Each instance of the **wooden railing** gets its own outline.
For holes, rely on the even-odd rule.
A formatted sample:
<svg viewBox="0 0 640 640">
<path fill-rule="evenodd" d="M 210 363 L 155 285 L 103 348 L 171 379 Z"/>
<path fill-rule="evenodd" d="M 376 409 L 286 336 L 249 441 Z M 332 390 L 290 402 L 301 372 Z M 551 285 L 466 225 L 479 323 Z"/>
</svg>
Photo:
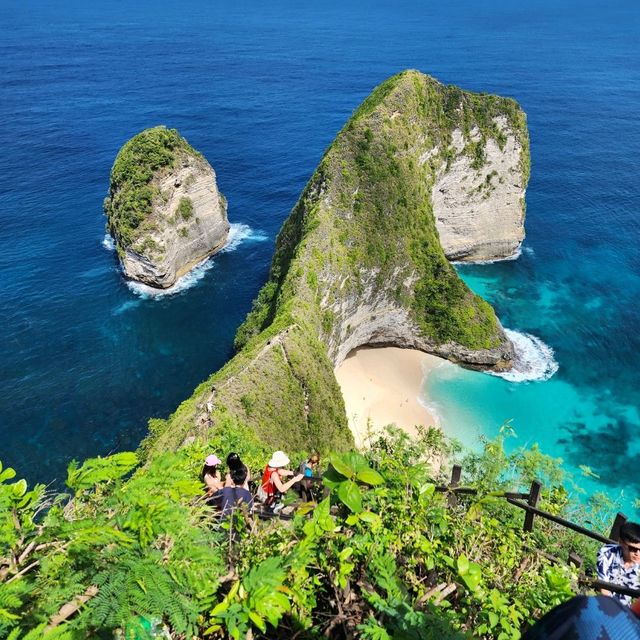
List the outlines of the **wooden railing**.
<svg viewBox="0 0 640 640">
<path fill-rule="evenodd" d="M 622 513 L 617 513 L 613 523 L 608 537 L 553 514 L 538 508 L 543 484 L 537 480 L 533 480 L 528 493 L 516 492 L 507 492 L 491 493 L 492 497 L 504 499 L 507 503 L 525 511 L 525 515 L 523 523 L 523 532 L 530 532 L 534 530 L 535 518 L 541 518 L 552 522 L 603 544 L 616 544 L 619 540 L 620 527 L 627 521 L 627 517 Z M 462 466 L 454 465 L 452 469 L 451 478 L 449 484 L 436 486 L 436 491 L 448 494 L 447 499 L 450 507 L 455 507 L 458 503 L 458 496 L 467 495 L 476 495 L 480 492 L 475 488 L 461 486 Z M 596 589 L 604 589 L 636 598 L 640 596 L 640 589 L 633 589 L 599 580 L 587 575 L 580 575 L 579 580 L 580 584 Z M 575 553 L 570 553 L 566 562 L 580 569 L 583 564 L 582 558 Z M 257 512 L 258 517 L 266 519 L 275 517 L 285 519 L 291 519 L 293 515 L 281 514 L 270 514 L 266 512 Z M 541 551 L 540 554 L 557 563 L 562 563 L 566 561 Z M 322 476 L 307 477 L 312 483 L 322 483 Z"/>
<path fill-rule="evenodd" d="M 533 480 L 528 494 L 522 493 L 507 492 L 491 494 L 493 497 L 505 499 L 508 503 L 525 511 L 523 526 L 523 532 L 532 532 L 534 528 L 535 517 L 539 517 L 557 524 L 565 528 L 604 544 L 618 544 L 621 526 L 627 521 L 627 517 L 622 513 L 618 512 L 614 520 L 608 537 L 553 514 L 538 508 L 542 487 L 541 481 Z M 479 492 L 473 488 L 460 486 L 462 467 L 455 464 L 452 469 L 451 479 L 448 485 L 435 487 L 437 491 L 449 493 L 448 500 L 450 506 L 457 505 L 457 495 L 475 495 Z M 640 589 L 633 589 L 599 580 L 582 574 L 579 579 L 581 584 L 597 589 L 604 589 L 636 598 L 640 596 Z M 584 561 L 576 553 L 570 553 L 567 562 L 581 569 Z M 545 556 L 558 562 L 564 561 L 544 553 Z"/>
</svg>

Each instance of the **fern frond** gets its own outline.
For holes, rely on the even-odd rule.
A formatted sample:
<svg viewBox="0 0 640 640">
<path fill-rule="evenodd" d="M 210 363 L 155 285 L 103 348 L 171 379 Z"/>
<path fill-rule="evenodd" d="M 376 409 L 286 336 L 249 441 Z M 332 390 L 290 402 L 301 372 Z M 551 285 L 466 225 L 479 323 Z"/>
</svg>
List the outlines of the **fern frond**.
<svg viewBox="0 0 640 640">
<path fill-rule="evenodd" d="M 72 490 L 79 491 L 91 488 L 101 482 L 118 479 L 133 469 L 138 463 L 137 455 L 132 452 L 122 452 L 103 458 L 99 457 L 87 460 L 78 468 L 77 461 L 72 461 L 68 467 L 68 473 L 66 483 Z"/>
</svg>

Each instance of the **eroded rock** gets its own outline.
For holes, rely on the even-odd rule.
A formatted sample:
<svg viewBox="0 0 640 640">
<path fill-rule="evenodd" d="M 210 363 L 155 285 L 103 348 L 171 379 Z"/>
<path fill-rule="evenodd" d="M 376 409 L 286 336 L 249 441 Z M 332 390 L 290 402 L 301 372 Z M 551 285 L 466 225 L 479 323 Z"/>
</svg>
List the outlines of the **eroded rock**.
<svg viewBox="0 0 640 640">
<path fill-rule="evenodd" d="M 218 190 L 214 170 L 204 157 L 193 149 L 176 131 L 159 126 L 142 132 L 126 143 L 118 154 L 112 170 L 110 191 L 105 203 L 109 231 L 114 238 L 124 273 L 129 278 L 157 288 L 168 288 L 195 266 L 224 246 L 229 232 L 226 200 Z"/>
</svg>

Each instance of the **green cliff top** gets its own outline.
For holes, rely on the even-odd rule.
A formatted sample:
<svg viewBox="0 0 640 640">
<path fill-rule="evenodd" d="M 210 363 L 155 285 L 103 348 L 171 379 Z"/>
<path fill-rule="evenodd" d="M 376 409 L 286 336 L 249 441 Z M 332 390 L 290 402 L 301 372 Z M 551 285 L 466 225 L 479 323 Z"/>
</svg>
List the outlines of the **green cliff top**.
<svg viewBox="0 0 640 640">
<path fill-rule="evenodd" d="M 338 345 L 354 330 L 342 307 L 357 308 L 374 300 L 406 316 L 409 328 L 427 351 L 454 349 L 473 356 L 478 350 L 500 350 L 506 339 L 491 307 L 467 288 L 446 259 L 440 245 L 431 206 L 431 188 L 436 172 L 446 170 L 453 130 L 480 130 L 479 140 L 504 136 L 493 119 L 505 116 L 513 133 L 521 138 L 525 157 L 528 153 L 524 116 L 513 100 L 472 94 L 444 85 L 416 71 L 407 71 L 392 77 L 375 90 L 357 110 L 328 149 L 278 236 L 270 275 L 236 337 L 237 355 L 194 392 L 167 421 L 154 421 L 154 427 L 144 446 L 148 456 L 180 446 L 185 439 L 214 430 L 230 414 L 249 426 L 268 447 L 279 448 L 345 449 L 352 445 L 341 394 L 333 372 Z"/>
<path fill-rule="evenodd" d="M 444 85 L 416 71 L 405 71 L 385 81 L 363 102 L 329 148 L 279 235 L 269 281 L 260 293 L 253 310 L 237 334 L 236 343 L 239 347 L 271 323 L 282 306 L 295 297 L 294 307 L 314 307 L 325 339 L 333 333 L 331 302 L 367 288 L 367 279 L 374 276 L 376 288 L 409 310 L 424 336 L 434 344 L 453 342 L 475 350 L 497 347 L 504 339 L 491 307 L 467 288 L 443 254 L 432 213 L 431 191 L 437 172 L 446 170 L 452 156 L 451 133 L 458 128 L 467 137 L 475 129 L 477 141 L 470 141 L 463 151 L 481 163 L 487 138 L 492 138 L 504 145 L 505 135 L 494 119 L 506 118 L 510 128 L 523 144 L 522 161 L 525 182 L 528 169 L 528 142 L 525 117 L 514 100 L 482 94 L 474 94 Z M 404 286 L 407 279 L 415 282 Z"/>
<path fill-rule="evenodd" d="M 109 229 L 119 248 L 125 248 L 131 245 L 144 229 L 144 224 L 152 211 L 153 199 L 159 195 L 158 190 L 152 183 L 153 178 L 159 172 L 173 168 L 178 157 L 182 153 L 196 156 L 200 156 L 175 129 L 169 129 L 164 126 L 158 126 L 143 131 L 126 142 L 120 150 L 112 167 L 109 193 L 104 203 L 104 209 L 107 216 Z"/>
</svg>

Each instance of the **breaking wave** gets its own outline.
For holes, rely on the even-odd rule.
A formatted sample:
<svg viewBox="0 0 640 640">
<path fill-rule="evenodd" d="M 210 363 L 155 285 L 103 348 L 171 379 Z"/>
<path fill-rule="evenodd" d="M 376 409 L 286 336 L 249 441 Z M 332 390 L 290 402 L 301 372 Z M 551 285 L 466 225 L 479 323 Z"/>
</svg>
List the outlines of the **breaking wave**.
<svg viewBox="0 0 640 640">
<path fill-rule="evenodd" d="M 157 299 L 177 294 L 196 285 L 214 265 L 212 258 L 207 258 L 178 280 L 171 287 L 164 289 L 155 288 L 136 281 L 127 281 L 128 288 L 142 299 Z"/>
<path fill-rule="evenodd" d="M 513 344 L 515 349 L 515 355 L 513 368 L 505 372 L 488 372 L 492 375 L 498 376 L 512 382 L 539 381 L 549 380 L 557 371 L 559 366 L 554 357 L 554 350 L 534 335 L 504 329 L 506 334 Z"/>
<path fill-rule="evenodd" d="M 215 256 L 211 256 L 205 259 L 181 278 L 172 286 L 166 289 L 159 289 L 134 281 L 127 281 L 127 285 L 132 292 L 143 299 L 157 299 L 178 294 L 196 285 L 214 265 Z M 225 253 L 234 251 L 242 244 L 250 241 L 261 242 L 269 238 L 263 233 L 252 229 L 248 225 L 240 223 L 231 223 L 227 243 L 218 253 Z M 112 243 L 112 238 L 108 236 Z"/>
<path fill-rule="evenodd" d="M 514 261 L 521 257 L 522 253 L 522 245 L 519 245 L 515 251 L 512 255 L 506 257 L 487 260 L 467 261 L 451 261 L 451 264 L 456 265 L 483 265 L 494 264 L 500 262 L 510 261 Z"/>
<path fill-rule="evenodd" d="M 253 230 L 252 228 L 245 224 L 239 223 L 232 223 L 230 227 L 227 244 L 219 253 L 231 252 L 237 249 L 242 244 L 246 242 L 262 242 L 268 240 L 268 236 L 262 232 Z"/>
<path fill-rule="evenodd" d="M 111 252 L 115 251 L 115 244 L 114 240 L 111 235 L 107 232 L 104 237 L 102 241 L 102 246 L 107 250 Z"/>
</svg>

